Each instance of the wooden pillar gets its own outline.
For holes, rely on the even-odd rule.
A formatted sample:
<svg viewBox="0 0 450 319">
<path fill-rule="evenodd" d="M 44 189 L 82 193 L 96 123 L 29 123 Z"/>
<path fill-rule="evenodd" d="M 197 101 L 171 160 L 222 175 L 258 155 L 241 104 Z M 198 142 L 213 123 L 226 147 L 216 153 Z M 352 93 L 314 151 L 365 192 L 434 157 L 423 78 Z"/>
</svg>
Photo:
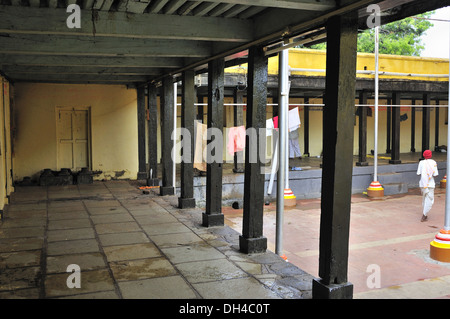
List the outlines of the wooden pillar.
<svg viewBox="0 0 450 319">
<path fill-rule="evenodd" d="M 206 210 L 202 216 L 202 223 L 204 227 L 215 226 L 224 226 L 224 217 L 222 213 L 222 194 L 223 154 L 222 141 L 216 140 L 221 138 L 214 133 L 223 134 L 224 87 L 224 59 L 216 59 L 208 63 L 208 92 L 207 127 L 209 132 L 208 137 L 209 142 L 207 146 L 207 174 L 206 197 Z"/>
<path fill-rule="evenodd" d="M 367 157 L 367 106 L 360 106 L 359 109 L 359 159 L 356 163 L 357 166 L 368 166 Z M 359 104 L 363 105 L 367 105 L 367 91 L 361 91 L 359 97 Z"/>
<path fill-rule="evenodd" d="M 256 46 L 249 48 L 248 70 L 247 106 L 246 119 L 246 124 L 247 130 L 252 130 L 251 136 L 246 135 L 244 192 L 243 229 L 242 236 L 239 237 L 240 250 L 245 253 L 254 253 L 265 252 L 267 248 L 267 238 L 263 236 L 264 185 L 265 180 L 264 167 L 265 158 L 260 157 L 265 156 L 266 132 L 266 111 L 267 97 L 268 63 L 262 47 Z"/>
<path fill-rule="evenodd" d="M 147 186 L 159 186 L 158 172 L 157 163 L 157 129 L 158 125 L 157 110 L 157 88 L 153 85 L 148 85 L 148 97 L 147 101 L 148 105 L 148 155 L 149 169 L 148 173 Z"/>
<path fill-rule="evenodd" d="M 198 105 L 197 108 L 197 120 L 198 120 L 202 123 L 204 122 L 204 118 L 203 120 L 204 114 L 204 105 Z M 202 95 L 198 95 L 200 96 L 197 96 L 197 103 L 202 104 L 204 103 L 204 97 Z"/>
<path fill-rule="evenodd" d="M 438 99 L 436 99 L 435 104 L 436 104 L 435 111 L 435 152 L 438 148 L 439 144 L 439 104 L 440 104 Z"/>
<path fill-rule="evenodd" d="M 244 171 L 243 152 L 245 151 L 239 151 L 234 153 L 234 165 L 233 172 L 238 173 L 243 173 Z M 243 117 L 244 115 L 244 111 L 243 105 L 235 105 L 234 108 L 234 126 L 238 127 L 244 125 Z M 243 104 L 244 91 L 240 90 L 237 88 L 235 88 L 234 93 L 234 103 L 237 104 Z"/>
<path fill-rule="evenodd" d="M 387 106 L 386 109 L 387 113 L 386 126 L 386 132 L 387 130 L 386 137 L 386 153 L 389 154 L 391 153 L 391 135 L 392 137 L 391 128 L 392 121 L 391 117 L 392 113 L 392 108 L 391 106 Z M 392 104 L 392 100 L 388 98 L 387 100 L 387 104 L 390 105 Z"/>
<path fill-rule="evenodd" d="M 195 104 L 196 95 L 195 84 L 195 74 L 194 70 L 189 70 L 182 73 L 182 104 L 181 127 L 186 130 L 186 134 L 183 134 L 183 151 L 181 165 L 181 175 L 180 180 L 181 192 L 181 196 L 178 198 L 179 208 L 191 208 L 195 207 L 195 203 L 193 181 L 194 174 L 193 173 L 194 147 L 194 134 Z"/>
<path fill-rule="evenodd" d="M 137 90 L 137 113 L 138 135 L 138 167 L 137 180 L 146 180 L 147 176 L 146 164 L 145 132 L 146 111 L 145 104 L 145 86 L 138 86 L 136 90 Z"/>
<path fill-rule="evenodd" d="M 416 113 L 416 110 L 414 106 L 415 104 L 415 99 L 412 99 L 412 103 L 410 104 L 414 105 L 411 107 L 411 146 L 410 150 L 411 152 L 415 152 L 415 124 L 416 116 L 415 118 Z"/>
<path fill-rule="evenodd" d="M 422 117 L 422 151 L 421 158 L 424 151 L 429 149 L 430 145 L 430 107 L 426 106 L 422 107 L 423 112 Z M 425 93 L 423 96 L 423 105 L 430 105 L 430 98 L 429 94 Z"/>
<path fill-rule="evenodd" d="M 162 153 L 162 185 L 160 188 L 160 195 L 174 195 L 173 174 L 173 164 L 172 151 L 174 144 L 174 142 L 171 137 L 174 127 L 174 94 L 173 79 L 170 77 L 165 77 L 162 82 L 161 107 L 161 118 L 162 125 L 161 129 L 162 139 L 161 137 L 162 143 L 161 147 Z"/>
<path fill-rule="evenodd" d="M 400 155 L 400 107 L 394 106 L 392 109 L 392 139 L 391 160 L 389 160 L 389 164 L 401 164 Z M 400 93 L 394 92 L 392 95 L 392 105 L 400 105 Z"/>
<path fill-rule="evenodd" d="M 353 119 L 355 114 L 355 89 L 357 30 L 357 16 L 355 12 L 347 15 L 331 17 L 327 22 L 327 43 L 325 101 L 325 105 L 323 113 L 323 145 L 328 146 L 323 149 L 323 159 L 319 255 L 319 278 L 313 280 L 312 298 L 352 298 L 353 292 L 353 285 L 347 281 L 350 215 L 353 160 L 353 150 L 354 130 L 353 125 L 349 125 L 349 119 Z"/>
<path fill-rule="evenodd" d="M 304 155 L 310 157 L 309 146 L 309 129 L 310 125 L 309 116 L 310 107 L 307 105 L 305 104 L 309 104 L 309 99 L 310 98 L 306 97 L 304 99 L 304 105 L 305 103 L 304 110 L 304 120 L 303 118 L 304 126 Z"/>
</svg>

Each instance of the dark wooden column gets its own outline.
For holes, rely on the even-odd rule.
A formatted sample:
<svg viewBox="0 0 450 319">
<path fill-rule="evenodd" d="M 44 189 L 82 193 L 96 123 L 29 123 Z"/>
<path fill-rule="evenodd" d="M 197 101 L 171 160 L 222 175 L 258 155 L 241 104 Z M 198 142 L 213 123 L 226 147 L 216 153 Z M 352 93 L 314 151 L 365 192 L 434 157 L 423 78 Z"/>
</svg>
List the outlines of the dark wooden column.
<svg viewBox="0 0 450 319">
<path fill-rule="evenodd" d="M 145 134 L 146 109 L 145 104 L 145 86 L 140 86 L 136 88 L 137 92 L 137 110 L 138 132 L 138 167 L 137 180 L 146 180 L 147 178 L 146 162 Z"/>
<path fill-rule="evenodd" d="M 198 105 L 197 108 L 197 115 L 196 119 L 203 123 L 204 107 L 204 105 Z M 204 97 L 202 95 L 198 95 L 200 96 L 197 96 L 197 103 L 202 104 L 204 103 Z"/>
<path fill-rule="evenodd" d="M 304 130 L 304 155 L 310 157 L 309 148 L 309 126 L 310 128 L 309 114 L 310 108 L 305 104 L 309 104 L 309 99 L 310 98 L 306 97 L 304 99 L 304 105 L 305 103 L 304 110 L 304 117 L 303 122 L 304 122 L 303 126 Z"/>
<path fill-rule="evenodd" d="M 359 109 L 359 159 L 357 163 L 356 161 L 356 166 L 368 166 L 367 157 L 367 106 L 360 106 Z M 361 91 L 359 97 L 359 104 L 363 105 L 367 105 L 367 91 Z"/>
<path fill-rule="evenodd" d="M 161 136 L 162 143 L 161 147 L 162 153 L 162 185 L 160 188 L 160 195 L 174 195 L 173 174 L 173 159 L 171 154 L 174 146 L 174 142 L 171 137 L 174 127 L 174 122 L 173 118 L 174 114 L 174 94 L 173 79 L 170 77 L 165 77 L 162 82 L 163 83 L 161 98 L 161 115 L 162 119 Z"/>
<path fill-rule="evenodd" d="M 430 107 L 424 106 L 422 109 L 422 153 L 430 147 L 430 111 L 431 111 Z M 425 93 L 423 96 L 423 105 L 430 105 L 430 98 L 429 94 Z"/>
<path fill-rule="evenodd" d="M 245 253 L 254 253 L 265 252 L 267 248 L 267 238 L 263 236 L 264 185 L 265 179 L 264 168 L 265 158 L 261 159 L 260 156 L 265 156 L 266 134 L 265 130 L 266 126 L 266 118 L 268 67 L 267 58 L 262 47 L 256 46 L 249 48 L 248 67 L 247 109 L 246 116 L 246 128 L 254 130 L 254 136 L 246 136 L 244 192 L 243 229 L 242 234 L 239 238 L 240 250 Z"/>
<path fill-rule="evenodd" d="M 391 160 L 389 160 L 389 164 L 401 164 L 400 155 L 400 107 L 396 106 L 392 106 L 392 139 Z M 400 93 L 394 92 L 392 95 L 392 105 L 400 105 Z"/>
<path fill-rule="evenodd" d="M 148 186 L 159 186 L 158 172 L 157 163 L 157 129 L 158 125 L 157 110 L 157 96 L 158 92 L 156 87 L 153 85 L 148 85 L 148 145 L 148 155 L 149 169 L 147 183 Z"/>
<path fill-rule="evenodd" d="M 439 101 L 440 100 L 436 99 L 435 104 L 436 104 L 435 111 L 435 149 L 436 151 L 439 145 Z"/>
<path fill-rule="evenodd" d="M 195 73 L 193 69 L 182 73 L 182 104 L 181 127 L 186 129 L 189 133 L 189 136 L 183 135 L 183 149 L 181 168 L 181 176 L 180 180 L 181 190 L 181 195 L 178 200 L 179 206 L 181 208 L 191 208 L 195 207 L 195 203 L 193 181 L 194 174 L 193 173 L 194 147 L 194 122 L 196 110 L 194 104 L 196 99 L 195 80 Z M 189 154 L 184 153 L 185 149 L 189 150 Z M 184 140 L 186 137 L 190 140 Z"/>
<path fill-rule="evenodd" d="M 410 150 L 411 152 L 415 152 L 415 124 L 416 116 L 415 118 L 416 113 L 416 110 L 414 106 L 415 104 L 415 99 L 412 99 L 412 103 L 410 104 L 414 105 L 411 107 L 411 146 Z"/>
<path fill-rule="evenodd" d="M 243 151 L 239 151 L 234 153 L 234 165 L 233 172 L 238 173 L 244 173 L 244 168 Z M 241 126 L 245 124 L 243 118 L 244 114 L 244 110 L 243 105 L 234 105 L 234 126 Z M 237 88 L 235 88 L 234 93 L 233 99 L 235 104 L 243 104 L 244 91 Z"/>
<path fill-rule="evenodd" d="M 391 118 L 392 112 L 392 108 L 391 106 L 387 106 L 386 108 L 387 114 L 386 112 L 387 117 L 386 122 L 386 153 L 389 154 L 391 153 L 391 140 L 392 132 L 391 134 L 392 116 Z M 390 105 L 392 104 L 392 100 L 388 98 L 387 100 L 387 104 Z"/>
<path fill-rule="evenodd" d="M 222 141 L 214 140 L 219 137 L 212 135 L 207 146 L 207 174 L 206 197 L 206 210 L 203 214 L 202 219 L 202 223 L 204 227 L 215 226 L 224 226 L 224 217 L 222 213 L 222 194 L 223 156 Z M 216 59 L 208 63 L 208 92 L 207 125 L 209 131 L 213 134 L 212 129 L 218 130 L 223 133 L 224 86 L 224 59 Z M 216 158 L 213 161 L 211 157 Z"/>
<path fill-rule="evenodd" d="M 355 115 L 356 55 L 357 33 L 357 18 L 356 13 L 351 15 L 335 16 L 327 20 L 327 45 L 325 95 L 325 105 L 323 113 L 323 145 L 328 146 L 323 148 L 323 158 L 319 256 L 319 279 L 314 279 L 312 290 L 313 298 L 351 298 L 353 294 L 353 285 L 347 281 L 350 216 L 352 179 L 354 130 L 353 125 L 349 125 L 349 119 L 353 119 Z"/>
</svg>

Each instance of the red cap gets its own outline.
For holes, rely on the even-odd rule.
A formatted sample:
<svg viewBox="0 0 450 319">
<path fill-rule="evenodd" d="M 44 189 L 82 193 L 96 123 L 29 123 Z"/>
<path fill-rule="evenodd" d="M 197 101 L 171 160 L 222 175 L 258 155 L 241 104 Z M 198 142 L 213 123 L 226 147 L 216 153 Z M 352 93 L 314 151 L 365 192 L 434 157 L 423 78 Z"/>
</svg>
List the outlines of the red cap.
<svg viewBox="0 0 450 319">
<path fill-rule="evenodd" d="M 432 156 L 432 152 L 429 150 L 425 150 L 423 153 L 423 157 L 426 159 L 430 159 Z"/>
</svg>

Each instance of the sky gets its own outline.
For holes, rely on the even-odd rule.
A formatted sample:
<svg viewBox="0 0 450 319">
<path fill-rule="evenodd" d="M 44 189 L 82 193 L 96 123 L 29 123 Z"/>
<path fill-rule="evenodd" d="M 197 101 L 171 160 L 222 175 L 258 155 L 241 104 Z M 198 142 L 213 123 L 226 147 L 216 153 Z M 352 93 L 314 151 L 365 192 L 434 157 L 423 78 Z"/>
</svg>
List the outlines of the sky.
<svg viewBox="0 0 450 319">
<path fill-rule="evenodd" d="M 449 58 L 450 27 L 450 22 L 436 21 L 431 21 L 434 25 L 432 28 L 428 29 L 426 33 L 422 38 L 422 42 L 425 47 L 421 54 L 422 57 Z M 450 6 L 436 10 L 435 14 L 430 17 L 433 19 L 450 20 Z"/>
</svg>

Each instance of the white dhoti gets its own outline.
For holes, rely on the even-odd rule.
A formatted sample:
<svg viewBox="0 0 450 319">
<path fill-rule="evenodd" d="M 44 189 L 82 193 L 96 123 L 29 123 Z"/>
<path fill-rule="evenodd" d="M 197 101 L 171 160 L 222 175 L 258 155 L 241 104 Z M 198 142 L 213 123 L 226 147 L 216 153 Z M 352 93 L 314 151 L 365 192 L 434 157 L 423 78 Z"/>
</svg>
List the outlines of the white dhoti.
<svg viewBox="0 0 450 319">
<path fill-rule="evenodd" d="M 434 202 L 434 187 L 430 187 L 424 188 L 422 186 L 421 190 L 422 194 L 422 199 L 423 215 L 426 216 L 431 209 Z"/>
</svg>

